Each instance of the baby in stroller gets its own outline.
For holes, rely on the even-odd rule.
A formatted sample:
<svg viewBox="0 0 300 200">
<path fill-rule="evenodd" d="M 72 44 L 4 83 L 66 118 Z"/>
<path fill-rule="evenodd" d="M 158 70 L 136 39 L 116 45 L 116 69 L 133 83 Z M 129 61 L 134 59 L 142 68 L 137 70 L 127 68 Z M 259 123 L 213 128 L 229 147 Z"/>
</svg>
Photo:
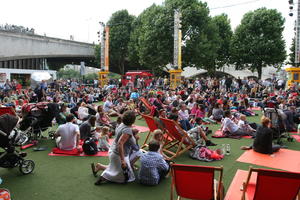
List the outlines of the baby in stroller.
<svg viewBox="0 0 300 200">
<path fill-rule="evenodd" d="M 28 139 L 26 135 L 14 128 L 17 126 L 19 120 L 18 117 L 9 114 L 5 114 L 1 116 L 0 117 L 0 147 L 4 149 L 4 152 L 0 152 L 0 167 L 7 168 L 13 168 L 18 166 L 21 173 L 24 174 L 29 174 L 34 170 L 35 164 L 32 160 L 25 160 L 24 157 L 26 157 L 26 153 L 22 152 L 18 152 L 15 147 L 23 145 Z"/>
</svg>

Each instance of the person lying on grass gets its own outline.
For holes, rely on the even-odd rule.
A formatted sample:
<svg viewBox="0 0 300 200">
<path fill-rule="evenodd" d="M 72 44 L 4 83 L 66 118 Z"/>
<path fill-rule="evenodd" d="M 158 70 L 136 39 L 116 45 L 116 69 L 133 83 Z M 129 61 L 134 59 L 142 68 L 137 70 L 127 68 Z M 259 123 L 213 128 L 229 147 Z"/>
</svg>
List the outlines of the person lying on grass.
<svg viewBox="0 0 300 200">
<path fill-rule="evenodd" d="M 142 155 L 140 160 L 141 162 L 141 167 L 139 173 L 139 180 L 141 184 L 148 185 L 158 185 L 163 178 L 167 175 L 170 169 L 170 165 L 165 161 L 163 156 L 158 152 L 160 148 L 160 143 L 155 140 L 151 140 L 149 144 L 149 152 L 146 153 Z"/>
</svg>

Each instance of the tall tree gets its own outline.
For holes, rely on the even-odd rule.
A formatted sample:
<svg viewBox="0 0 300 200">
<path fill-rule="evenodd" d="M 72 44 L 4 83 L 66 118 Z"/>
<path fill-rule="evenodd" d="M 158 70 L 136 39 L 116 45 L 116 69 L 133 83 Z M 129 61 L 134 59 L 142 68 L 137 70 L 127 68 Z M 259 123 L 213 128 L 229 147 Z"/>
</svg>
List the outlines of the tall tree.
<svg viewBox="0 0 300 200">
<path fill-rule="evenodd" d="M 290 48 L 290 51 L 288 64 L 292 64 L 291 65 L 296 67 L 295 58 L 295 36 L 292 40 L 292 44 Z"/>
<path fill-rule="evenodd" d="M 234 36 L 233 36 L 231 52 L 232 56 L 232 61 L 236 66 L 236 68 L 241 69 L 247 68 L 253 71 L 257 71 L 260 79 L 262 72 L 262 68 L 268 66 L 281 64 L 285 60 L 286 56 L 285 45 L 282 34 L 284 27 L 284 19 L 280 13 L 277 10 L 273 9 L 260 8 L 260 9 L 246 13 L 243 18 L 240 25 L 236 28 Z"/>
<path fill-rule="evenodd" d="M 166 10 L 165 7 L 154 4 L 148 8 L 137 18 L 133 24 L 135 29 L 133 31 L 130 43 L 131 61 L 137 61 L 144 67 L 158 73 L 163 69 L 165 65 L 166 65 L 172 61 L 173 48 L 172 25 L 171 25 L 173 18 Z"/>
<path fill-rule="evenodd" d="M 101 63 L 100 59 L 101 61 L 100 46 L 101 45 L 95 45 L 94 48 L 94 54 L 95 58 L 94 61 L 94 65 L 98 68 L 100 68 Z"/>
<path fill-rule="evenodd" d="M 162 6 L 153 5 L 144 11 L 134 22 L 135 28 L 129 45 L 132 53 L 130 57 L 133 60 L 138 60 L 141 65 L 148 68 L 161 70 L 168 64 L 173 62 L 173 46 L 174 10 L 179 9 L 182 14 L 182 39 L 184 44 L 182 48 L 183 52 L 183 66 L 194 66 L 200 68 L 204 68 L 211 72 L 215 70 L 216 61 L 218 57 L 218 53 L 217 52 L 220 47 L 219 37 L 217 33 L 218 27 L 209 16 L 209 10 L 206 3 L 199 2 L 198 0 L 166 0 Z"/>
<path fill-rule="evenodd" d="M 132 28 L 131 26 L 133 21 L 134 21 L 135 17 L 129 14 L 127 10 L 121 10 L 112 14 L 112 15 L 107 24 L 110 28 L 110 49 L 109 53 L 110 59 L 110 67 L 113 68 L 117 68 L 120 73 L 124 75 L 124 70 L 126 62 L 128 62 L 128 43 L 130 39 L 130 36 Z"/>
<path fill-rule="evenodd" d="M 199 2 L 198 0 L 166 0 L 165 5 L 171 14 L 176 9 L 180 9 L 182 16 L 182 26 L 183 44 L 184 42 L 183 51 L 183 66 L 190 66 L 207 69 L 209 73 L 213 73 L 216 68 L 215 61 L 218 56 L 219 43 L 220 43 L 216 24 L 214 24 L 209 14 L 209 9 L 206 3 Z"/>
<path fill-rule="evenodd" d="M 212 22 L 217 26 L 219 39 L 219 47 L 217 52 L 217 56 L 216 63 L 215 63 L 218 69 L 224 66 L 225 65 L 229 65 L 230 63 L 230 45 L 233 33 L 232 28 L 231 30 L 230 20 L 226 14 L 223 14 L 213 17 Z"/>
</svg>

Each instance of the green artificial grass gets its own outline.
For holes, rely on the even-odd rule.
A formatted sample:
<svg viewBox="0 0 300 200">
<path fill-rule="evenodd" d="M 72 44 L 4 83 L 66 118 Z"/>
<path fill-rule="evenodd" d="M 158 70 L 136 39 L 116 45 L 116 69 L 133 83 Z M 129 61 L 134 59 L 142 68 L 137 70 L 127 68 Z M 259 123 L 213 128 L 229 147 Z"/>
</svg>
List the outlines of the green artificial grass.
<svg viewBox="0 0 300 200">
<path fill-rule="evenodd" d="M 94 200 L 98 199 L 107 200 L 117 200 L 121 199 L 125 200 L 140 199 L 146 200 L 150 199 L 163 200 L 170 198 L 170 178 L 165 179 L 157 186 L 142 186 L 138 182 L 125 184 L 119 184 L 109 183 L 99 186 L 95 186 L 94 183 L 97 179 L 91 174 L 90 163 L 95 162 L 100 162 L 106 164 L 109 162 L 108 157 L 58 157 L 48 156 L 48 154 L 54 146 L 54 141 L 50 140 L 42 139 L 38 146 L 45 146 L 49 148 L 45 151 L 33 151 L 32 148 L 25 150 L 28 154 L 27 159 L 31 159 L 35 161 L 36 167 L 33 173 L 28 175 L 22 175 L 17 168 L 11 169 L 0 169 L 0 176 L 4 182 L 0 187 L 9 189 L 14 200 L 42 200 L 47 199 L 52 200 Z M 252 139 L 229 139 L 225 138 L 215 139 L 213 137 L 212 141 L 219 145 L 213 148 L 220 148 L 222 144 L 231 144 L 231 155 L 227 156 L 221 161 L 209 162 L 202 162 L 192 159 L 188 156 L 188 152 L 175 159 L 176 163 L 197 165 L 214 166 L 224 166 L 224 174 L 223 178 L 226 191 L 231 182 L 233 177 L 238 169 L 248 170 L 249 164 L 237 162 L 235 161 L 243 152 L 240 148 L 240 146 L 252 144 Z M 283 141 L 290 149 L 299 150 L 300 144 L 296 142 L 291 142 Z M 260 116 L 248 117 L 249 122 L 259 122 Z M 137 120 L 135 125 L 146 126 L 145 122 L 141 120 Z M 209 128 L 215 131 L 221 126 L 219 125 L 209 125 Z M 140 145 L 144 140 L 147 133 L 141 133 Z"/>
</svg>

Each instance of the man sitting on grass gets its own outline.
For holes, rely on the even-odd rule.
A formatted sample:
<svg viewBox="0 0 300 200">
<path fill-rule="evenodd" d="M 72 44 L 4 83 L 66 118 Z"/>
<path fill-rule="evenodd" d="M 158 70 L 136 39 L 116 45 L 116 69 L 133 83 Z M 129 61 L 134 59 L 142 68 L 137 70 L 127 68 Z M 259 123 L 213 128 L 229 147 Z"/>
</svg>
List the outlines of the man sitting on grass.
<svg viewBox="0 0 300 200">
<path fill-rule="evenodd" d="M 77 125 L 73 123 L 75 119 L 74 115 L 73 114 L 69 114 L 66 118 L 67 123 L 59 126 L 55 134 L 57 147 L 62 150 L 72 150 L 76 148 L 79 150 L 80 149 L 79 142 L 80 136 L 79 129 L 78 125 Z"/>
<path fill-rule="evenodd" d="M 158 185 L 161 180 L 161 179 L 167 175 L 170 169 L 170 168 L 169 164 L 165 161 L 163 157 L 158 151 L 160 147 L 160 145 L 158 141 L 152 140 L 149 144 L 149 152 L 145 154 L 142 155 L 140 159 L 141 163 L 141 166 L 139 174 L 140 183 L 147 185 Z"/>
</svg>

